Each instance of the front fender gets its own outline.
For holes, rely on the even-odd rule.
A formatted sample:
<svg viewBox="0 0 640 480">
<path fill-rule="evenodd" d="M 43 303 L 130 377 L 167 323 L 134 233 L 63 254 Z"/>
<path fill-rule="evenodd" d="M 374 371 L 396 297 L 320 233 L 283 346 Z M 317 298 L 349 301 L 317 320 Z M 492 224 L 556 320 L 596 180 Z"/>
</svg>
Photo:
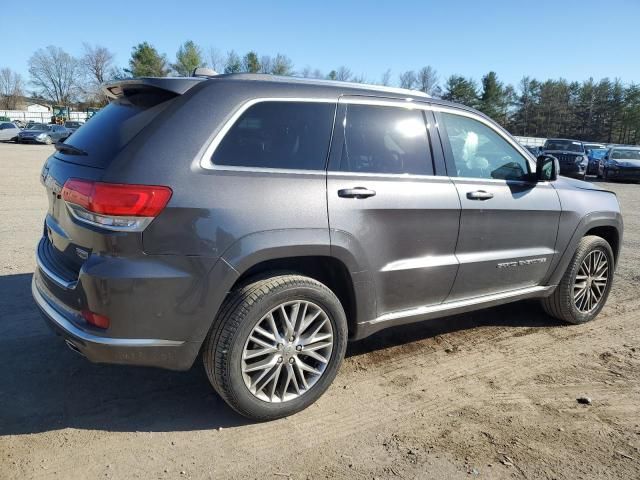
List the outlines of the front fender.
<svg viewBox="0 0 640 480">
<path fill-rule="evenodd" d="M 550 275 L 546 283 L 548 285 L 555 285 L 559 284 L 574 254 L 581 239 L 591 230 L 598 227 L 613 227 L 617 230 L 619 239 L 618 246 L 618 251 L 615 251 L 616 258 L 619 258 L 619 253 L 622 244 L 623 226 L 623 221 L 622 216 L 619 212 L 611 211 L 599 211 L 592 212 L 583 217 L 576 227 L 560 257 L 560 259 Z"/>
</svg>

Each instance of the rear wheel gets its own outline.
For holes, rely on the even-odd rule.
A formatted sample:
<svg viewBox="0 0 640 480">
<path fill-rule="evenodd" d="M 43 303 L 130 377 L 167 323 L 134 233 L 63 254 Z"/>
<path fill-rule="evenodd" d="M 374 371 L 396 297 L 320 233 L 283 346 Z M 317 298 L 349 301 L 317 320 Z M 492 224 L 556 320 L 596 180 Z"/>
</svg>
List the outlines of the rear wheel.
<svg viewBox="0 0 640 480">
<path fill-rule="evenodd" d="M 343 308 L 334 293 L 321 283 L 307 277 L 296 275 L 278 275 L 251 283 L 232 292 L 222 306 L 216 324 L 205 341 L 203 360 L 210 382 L 227 403 L 242 415 L 257 420 L 270 420 L 294 414 L 316 401 L 327 389 L 334 379 L 345 353 L 347 337 L 347 324 Z"/>
<path fill-rule="evenodd" d="M 552 295 L 543 299 L 542 304 L 544 309 L 548 314 L 561 320 L 576 324 L 585 323 L 594 319 L 599 313 L 605 304 L 612 285 L 614 269 L 614 257 L 610 244 L 600 237 L 594 236 L 586 236 L 581 240 L 571 261 L 560 283 Z"/>
</svg>

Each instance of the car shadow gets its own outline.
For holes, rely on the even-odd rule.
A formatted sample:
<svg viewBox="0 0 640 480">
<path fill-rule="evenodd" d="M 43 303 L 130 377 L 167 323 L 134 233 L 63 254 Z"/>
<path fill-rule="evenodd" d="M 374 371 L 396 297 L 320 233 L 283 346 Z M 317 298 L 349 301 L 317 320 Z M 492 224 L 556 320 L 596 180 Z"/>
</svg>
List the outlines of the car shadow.
<svg viewBox="0 0 640 480">
<path fill-rule="evenodd" d="M 210 386 L 199 360 L 188 372 L 174 372 L 150 368 L 92 364 L 66 347 L 65 343 L 53 333 L 42 319 L 32 299 L 30 289 L 31 273 L 0 276 L 0 362 L 0 435 L 24 434 L 71 428 L 124 432 L 137 431 L 184 431 L 239 427 L 250 423 L 229 408 Z M 346 355 L 355 356 L 451 332 L 493 325 L 520 327 L 544 327 L 557 325 L 536 308 L 525 307 L 521 304 L 513 304 L 482 311 L 390 329 L 358 342 L 351 343 Z"/>
</svg>

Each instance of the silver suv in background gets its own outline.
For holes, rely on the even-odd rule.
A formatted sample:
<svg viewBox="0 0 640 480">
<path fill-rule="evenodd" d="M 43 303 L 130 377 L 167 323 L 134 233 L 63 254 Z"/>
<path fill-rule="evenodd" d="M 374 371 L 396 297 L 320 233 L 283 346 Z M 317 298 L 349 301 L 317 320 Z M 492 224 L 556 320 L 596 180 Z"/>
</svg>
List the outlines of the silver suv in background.
<svg viewBox="0 0 640 480">
<path fill-rule="evenodd" d="M 565 322 L 582 323 L 595 319 L 607 300 L 622 239 L 622 219 L 616 195 L 588 183 L 558 177 L 558 162 L 553 156 L 534 157 L 497 124 L 475 110 L 405 90 L 377 86 L 244 74 L 191 78 L 145 78 L 122 81 L 104 87 L 112 102 L 56 149 L 43 167 L 41 179 L 49 200 L 32 286 L 33 297 L 52 327 L 64 337 L 69 347 L 95 362 L 147 365 L 185 371 L 200 356 L 213 388 L 240 414 L 262 421 L 290 415 L 310 405 L 329 387 L 343 359 L 347 341 L 360 339 L 382 329 L 530 298 L 539 298 L 547 313 Z"/>
</svg>

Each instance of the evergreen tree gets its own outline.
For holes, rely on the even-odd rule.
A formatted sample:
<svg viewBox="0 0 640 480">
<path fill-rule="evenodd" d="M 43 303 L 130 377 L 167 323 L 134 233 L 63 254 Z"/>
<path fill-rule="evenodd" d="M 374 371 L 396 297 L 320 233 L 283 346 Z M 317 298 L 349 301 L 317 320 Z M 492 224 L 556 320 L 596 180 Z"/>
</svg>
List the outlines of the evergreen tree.
<svg viewBox="0 0 640 480">
<path fill-rule="evenodd" d="M 168 75 L 170 71 L 167 65 L 167 60 L 165 55 L 160 53 L 151 45 L 147 42 L 143 42 L 133 48 L 129 62 L 129 68 L 125 71 L 134 77 L 143 77 L 147 76 L 164 77 Z"/>
<path fill-rule="evenodd" d="M 459 75 L 452 75 L 447 80 L 445 86 L 445 90 L 442 98 L 451 101 L 473 107 L 477 106 L 478 100 L 478 95 L 476 83 L 473 79 L 468 79 Z"/>
<path fill-rule="evenodd" d="M 256 73 L 260 72 L 261 66 L 257 55 L 255 51 L 250 51 L 244 56 L 243 63 L 243 67 L 244 71 L 251 73 Z"/>
<path fill-rule="evenodd" d="M 227 55 L 227 60 L 226 58 L 224 73 L 228 74 L 235 73 L 240 73 L 242 70 L 242 63 L 240 58 L 237 53 L 232 49 Z"/>
<path fill-rule="evenodd" d="M 206 63 L 203 61 L 201 49 L 192 41 L 190 40 L 185 42 L 182 46 L 180 46 L 176 55 L 176 62 L 171 66 L 179 76 L 190 76 L 195 68 L 202 67 Z"/>
</svg>

